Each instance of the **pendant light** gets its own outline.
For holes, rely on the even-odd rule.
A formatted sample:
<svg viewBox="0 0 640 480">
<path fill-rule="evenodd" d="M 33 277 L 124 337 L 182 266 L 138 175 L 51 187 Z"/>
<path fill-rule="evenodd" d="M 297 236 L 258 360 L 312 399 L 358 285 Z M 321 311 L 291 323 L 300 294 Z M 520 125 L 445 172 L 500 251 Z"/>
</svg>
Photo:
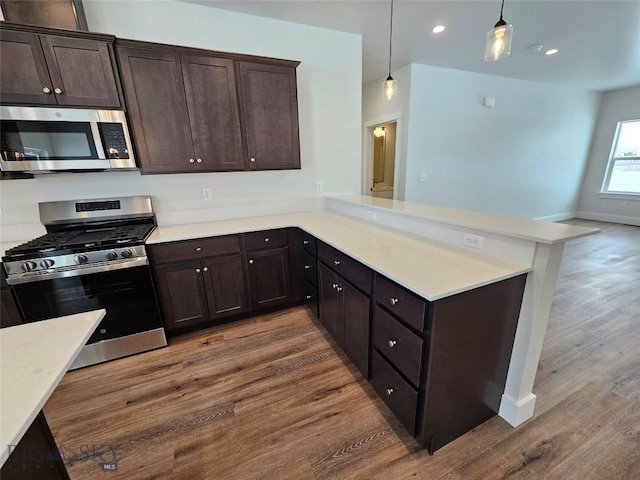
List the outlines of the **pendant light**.
<svg viewBox="0 0 640 480">
<path fill-rule="evenodd" d="M 392 42 L 393 11 L 393 6 L 394 0 L 391 0 L 390 26 L 389 45 L 389 65 L 388 76 L 383 84 L 383 89 L 384 95 L 387 100 L 390 100 L 396 96 L 397 92 L 397 87 L 396 82 L 391 75 L 391 64 Z"/>
<path fill-rule="evenodd" d="M 484 59 L 487 61 L 496 61 L 504 57 L 509 56 L 511 47 L 513 30 L 513 26 L 504 21 L 503 16 L 504 0 L 502 2 L 499 21 L 495 24 L 494 28 L 487 32 L 487 39 Z"/>
</svg>

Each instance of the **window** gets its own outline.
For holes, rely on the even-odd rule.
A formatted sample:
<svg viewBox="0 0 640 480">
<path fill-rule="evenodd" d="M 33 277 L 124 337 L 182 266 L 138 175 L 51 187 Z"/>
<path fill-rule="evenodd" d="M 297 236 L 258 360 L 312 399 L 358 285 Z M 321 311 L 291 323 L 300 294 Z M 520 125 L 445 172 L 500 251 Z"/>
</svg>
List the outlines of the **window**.
<svg viewBox="0 0 640 480">
<path fill-rule="evenodd" d="M 603 193 L 611 193 L 640 194 L 640 120 L 619 121 L 611 152 L 609 163 L 603 184 Z"/>
</svg>

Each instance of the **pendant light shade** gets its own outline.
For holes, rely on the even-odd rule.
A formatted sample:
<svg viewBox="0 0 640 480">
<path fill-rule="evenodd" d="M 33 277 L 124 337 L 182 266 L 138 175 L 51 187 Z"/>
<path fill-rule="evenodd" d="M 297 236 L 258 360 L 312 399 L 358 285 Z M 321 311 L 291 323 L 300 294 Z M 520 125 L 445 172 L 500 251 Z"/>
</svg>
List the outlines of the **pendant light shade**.
<svg viewBox="0 0 640 480">
<path fill-rule="evenodd" d="M 502 3 L 499 21 L 495 25 L 487 34 L 485 53 L 484 57 L 485 61 L 496 61 L 510 55 L 513 31 L 513 26 L 504 21 L 503 16 L 504 0 L 502 0 Z"/>
<path fill-rule="evenodd" d="M 384 95 L 387 100 L 390 100 L 396 96 L 397 92 L 397 86 L 396 82 L 391 75 L 391 68 L 392 46 L 392 38 L 393 16 L 393 6 L 394 0 L 391 0 L 390 23 L 389 46 L 389 71 L 387 79 L 383 82 L 383 89 Z"/>
</svg>

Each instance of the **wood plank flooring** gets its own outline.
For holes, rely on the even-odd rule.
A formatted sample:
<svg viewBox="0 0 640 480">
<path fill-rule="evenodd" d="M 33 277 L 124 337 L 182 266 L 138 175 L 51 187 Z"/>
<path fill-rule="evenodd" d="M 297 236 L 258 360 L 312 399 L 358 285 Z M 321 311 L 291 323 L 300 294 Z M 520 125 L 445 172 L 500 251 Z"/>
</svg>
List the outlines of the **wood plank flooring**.
<svg viewBox="0 0 640 480">
<path fill-rule="evenodd" d="M 640 479 L 640 228 L 576 220 L 571 223 L 603 228 L 602 234 L 573 241 L 566 246 L 553 308 L 534 390 L 538 397 L 534 418 L 516 430 L 497 416 L 430 456 L 401 427 L 376 394 L 303 307 L 177 337 L 164 349 L 68 373 L 45 407 L 45 413 L 73 480 L 102 478 L 143 479 L 457 479 Z M 99 463 L 113 461 L 113 453 L 106 446 L 116 447 L 117 472 L 101 473 Z"/>
</svg>

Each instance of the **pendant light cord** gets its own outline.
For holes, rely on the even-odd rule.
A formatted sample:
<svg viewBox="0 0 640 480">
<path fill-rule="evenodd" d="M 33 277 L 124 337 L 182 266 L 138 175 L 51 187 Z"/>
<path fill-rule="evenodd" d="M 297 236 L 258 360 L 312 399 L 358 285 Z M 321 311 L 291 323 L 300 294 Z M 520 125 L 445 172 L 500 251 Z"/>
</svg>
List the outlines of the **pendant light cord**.
<svg viewBox="0 0 640 480">
<path fill-rule="evenodd" d="M 391 0 L 391 7 L 390 22 L 390 26 L 389 47 L 389 75 L 390 77 L 391 67 L 391 62 L 392 46 L 392 42 L 393 20 L 393 10 L 394 0 Z"/>
<path fill-rule="evenodd" d="M 500 18 L 501 22 L 503 19 L 503 12 L 504 4 L 504 0 L 502 0 L 500 16 Z"/>
</svg>

